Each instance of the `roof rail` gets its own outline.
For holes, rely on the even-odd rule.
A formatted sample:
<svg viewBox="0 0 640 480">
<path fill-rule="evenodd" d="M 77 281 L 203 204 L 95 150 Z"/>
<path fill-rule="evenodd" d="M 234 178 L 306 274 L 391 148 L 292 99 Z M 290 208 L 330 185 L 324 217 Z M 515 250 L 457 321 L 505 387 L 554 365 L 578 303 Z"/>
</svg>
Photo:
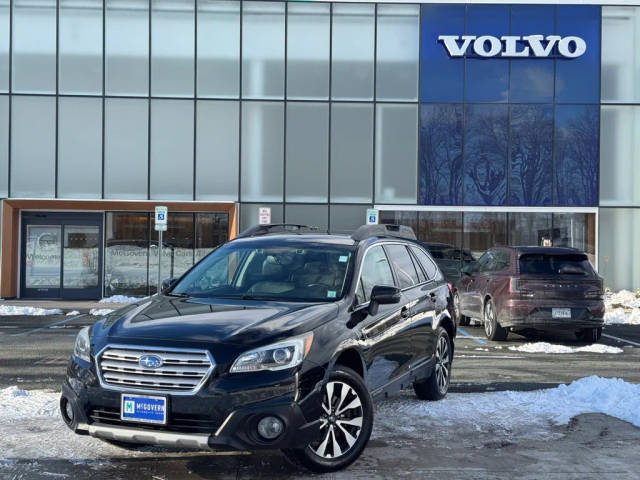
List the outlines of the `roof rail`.
<svg viewBox="0 0 640 480">
<path fill-rule="evenodd" d="M 289 234 L 299 234 L 318 233 L 318 227 L 298 224 L 280 223 L 282 224 L 265 224 L 253 226 L 245 230 L 234 238 L 243 238 L 274 234 L 280 234 L 284 233 Z"/>
<path fill-rule="evenodd" d="M 359 241 L 372 237 L 392 237 L 403 238 L 413 240 L 417 239 L 413 229 L 407 226 L 394 224 L 376 224 L 372 225 L 364 225 L 358 228 L 351 236 L 352 240 Z"/>
</svg>

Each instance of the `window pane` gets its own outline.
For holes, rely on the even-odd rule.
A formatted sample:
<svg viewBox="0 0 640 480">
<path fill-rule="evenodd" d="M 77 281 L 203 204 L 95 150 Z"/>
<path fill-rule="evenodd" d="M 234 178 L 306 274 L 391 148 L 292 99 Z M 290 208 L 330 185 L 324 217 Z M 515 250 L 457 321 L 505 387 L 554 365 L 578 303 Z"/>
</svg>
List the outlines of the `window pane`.
<svg viewBox="0 0 640 480">
<path fill-rule="evenodd" d="M 510 124 L 511 145 L 510 156 L 509 205 L 525 206 L 547 206 L 552 204 L 552 152 L 553 130 L 553 105 L 513 105 L 511 109 Z"/>
<path fill-rule="evenodd" d="M 27 251 L 25 254 L 27 261 L 25 267 L 25 288 L 58 288 L 60 284 L 61 240 L 61 226 L 46 226 L 26 225 L 26 241 Z"/>
<path fill-rule="evenodd" d="M 488 59 L 477 56 L 470 47 L 467 53 L 466 63 L 465 98 L 466 102 L 506 102 L 508 98 L 508 83 L 509 62 L 499 59 Z M 509 7 L 500 5 L 469 5 L 467 12 L 466 34 L 479 36 L 488 35 L 500 38 L 501 36 L 509 34 Z"/>
<path fill-rule="evenodd" d="M 640 71 L 640 57 L 637 53 L 638 45 L 640 45 L 640 7 L 624 7 L 618 6 L 612 7 L 604 6 L 602 10 L 602 57 L 601 62 L 602 102 L 622 102 L 635 103 L 640 102 L 640 76 L 635 73 Z"/>
<path fill-rule="evenodd" d="M 107 95 L 148 95 L 149 59 L 149 4 L 147 0 L 106 0 L 105 23 L 105 89 Z"/>
<path fill-rule="evenodd" d="M 329 85 L 330 4 L 300 4 L 292 2 L 288 4 L 287 25 L 287 97 L 294 99 L 328 99 Z"/>
<path fill-rule="evenodd" d="M 9 85 L 9 54 L 10 32 L 9 18 L 10 18 L 9 10 L 10 6 L 10 0 L 0 0 L 0 92 L 7 92 Z"/>
<path fill-rule="evenodd" d="M 242 124 L 241 191 L 242 201 L 282 201 L 283 197 L 284 114 L 282 102 L 243 102 L 242 107 Z"/>
<path fill-rule="evenodd" d="M 419 197 L 420 204 L 435 205 L 462 205 L 462 182 L 463 109 L 462 105 L 448 104 L 421 104 L 420 109 L 421 120 L 420 129 Z"/>
<path fill-rule="evenodd" d="M 105 198 L 140 199 L 147 199 L 148 151 L 148 101 L 140 99 L 105 99 L 105 112 L 104 193 Z"/>
<path fill-rule="evenodd" d="M 545 240 L 552 240 L 553 235 L 551 230 L 552 224 L 552 214 L 548 213 L 508 213 L 509 229 L 509 245 L 518 246 L 545 246 Z"/>
<path fill-rule="evenodd" d="M 599 230 L 607 235 L 599 235 L 599 274 L 603 276 L 605 281 L 605 286 L 615 291 L 623 289 L 634 290 L 640 287 L 640 250 L 638 246 L 640 242 L 640 209 L 625 209 L 603 208 L 599 210 L 600 224 Z"/>
<path fill-rule="evenodd" d="M 228 214 L 224 213 L 196 213 L 195 216 L 196 219 L 195 262 L 197 262 L 213 250 L 216 246 L 220 245 L 228 240 Z"/>
<path fill-rule="evenodd" d="M 595 265 L 595 214 L 579 213 L 568 213 L 558 214 L 554 213 L 552 218 L 553 224 L 553 232 L 552 245 L 556 247 L 568 247 L 575 248 L 586 253 L 592 265 Z"/>
<path fill-rule="evenodd" d="M 507 245 L 507 213 L 488 213 L 466 212 L 463 215 L 463 247 L 467 250 L 477 259 L 487 250 L 495 246 Z"/>
<path fill-rule="evenodd" d="M 520 59 L 510 60 L 510 102 L 552 102 L 554 91 L 554 60 L 518 58 Z M 549 35 L 555 33 L 555 7 L 550 5 L 512 5 L 511 10 L 511 35 L 527 35 L 533 32 L 544 35 Z M 519 42 L 518 51 L 524 48 Z"/>
<path fill-rule="evenodd" d="M 623 206 L 640 205 L 640 141 L 640 106 L 601 106 L 600 141 L 600 205 Z"/>
<path fill-rule="evenodd" d="M 153 96 L 194 96 L 194 31 L 195 27 L 194 0 L 152 0 L 151 69 L 151 87 Z"/>
<path fill-rule="evenodd" d="M 11 192 L 13 197 L 39 198 L 44 197 L 53 198 L 55 194 L 55 139 L 56 105 L 55 98 L 50 97 L 13 96 L 12 100 L 11 121 Z"/>
<path fill-rule="evenodd" d="M 372 198 L 373 156 L 373 106 L 369 104 L 331 104 L 331 202 L 370 202 Z"/>
<path fill-rule="evenodd" d="M 99 246 L 102 242 L 102 238 L 99 237 L 100 229 L 98 226 L 80 226 L 64 225 L 63 276 L 63 287 L 76 289 L 79 288 L 99 288 Z"/>
<path fill-rule="evenodd" d="M 239 139 L 239 103 L 234 101 L 197 101 L 196 164 L 196 196 L 198 200 L 219 201 L 235 201 L 238 197 Z"/>
<path fill-rule="evenodd" d="M 147 273 L 149 234 L 149 213 L 116 213 L 108 212 L 106 216 L 105 231 L 106 242 L 104 276 L 104 288 L 106 297 L 116 294 L 142 296 L 147 295 Z"/>
<path fill-rule="evenodd" d="M 504 205 L 506 200 L 506 177 L 508 142 L 508 114 L 506 105 L 466 105 L 465 141 L 464 168 L 465 173 L 464 188 L 464 205 Z"/>
<path fill-rule="evenodd" d="M 414 233 L 418 234 L 418 211 L 393 211 L 383 210 L 379 212 L 379 223 L 384 224 L 392 224 L 408 226 L 413 229 Z"/>
<path fill-rule="evenodd" d="M 212 97 L 237 98 L 239 94 L 240 31 L 240 2 L 234 1 L 198 0 L 197 29 L 197 53 L 198 57 L 197 72 L 197 93 L 199 97 Z"/>
<path fill-rule="evenodd" d="M 59 0 L 59 93 L 92 94 L 98 95 L 102 93 L 102 0 Z"/>
<path fill-rule="evenodd" d="M 13 59 L 12 72 L 12 91 L 20 93 L 56 93 L 56 0 L 13 0 L 12 55 Z"/>
<path fill-rule="evenodd" d="M 412 260 L 407 249 L 404 245 L 388 245 L 384 247 L 388 253 L 399 283 L 399 288 L 407 288 L 417 284 L 419 282 L 416 270 Z"/>
<path fill-rule="evenodd" d="M 247 229 L 258 224 L 259 222 L 259 208 L 264 207 L 269 207 L 271 210 L 271 223 L 283 223 L 283 208 L 282 204 L 248 204 L 242 203 L 240 206 L 240 227 L 239 231 L 242 232 Z"/>
<path fill-rule="evenodd" d="M 394 281 L 390 265 L 382 246 L 375 246 L 368 251 L 362 263 L 360 282 L 364 293 L 364 297 L 358 299 L 359 303 L 363 303 L 369 300 L 371 292 L 374 286 L 380 285 L 385 286 L 394 286 Z"/>
<path fill-rule="evenodd" d="M 194 245 L 194 213 L 173 213 L 169 212 L 168 218 L 167 231 L 163 232 L 163 245 L 160 278 L 162 280 L 179 277 L 193 265 Z M 152 229 L 151 234 L 151 242 L 149 254 L 149 286 L 150 294 L 157 293 L 158 275 L 158 250 L 159 232 Z"/>
<path fill-rule="evenodd" d="M 554 138 L 556 205 L 577 206 L 596 206 L 598 199 L 598 156 L 599 116 L 600 108 L 596 105 L 557 105 L 555 113 L 555 131 Z"/>
<path fill-rule="evenodd" d="M 305 205 L 287 204 L 285 210 L 285 222 L 288 223 L 299 224 L 313 226 L 318 228 L 318 233 L 325 233 L 328 229 L 328 207 L 326 204 L 322 205 L 312 205 L 314 204 Z"/>
<path fill-rule="evenodd" d="M 333 3 L 332 73 L 332 98 L 349 100 L 360 99 L 372 99 L 374 83 L 374 64 L 375 10 L 373 4 L 353 4 Z"/>
<path fill-rule="evenodd" d="M 426 242 L 434 242 L 448 244 L 459 248 L 463 246 L 462 237 L 462 212 L 419 212 L 419 228 L 416 232 L 420 240 Z"/>
<path fill-rule="evenodd" d="M 102 100 L 97 98 L 60 97 L 59 101 L 58 114 L 58 197 L 63 198 L 102 198 Z"/>
<path fill-rule="evenodd" d="M 242 90 L 244 98 L 274 98 L 279 99 L 284 97 L 285 53 L 285 4 L 281 2 L 243 2 L 242 50 Z"/>
<path fill-rule="evenodd" d="M 193 200 L 193 190 L 194 120 L 193 101 L 175 100 L 153 100 L 151 104 L 151 188 L 150 195 L 151 199 Z"/>
<path fill-rule="evenodd" d="M 8 110 L 9 104 L 9 96 L 0 96 L 0 197 L 8 197 L 8 146 L 9 114 Z"/>
<path fill-rule="evenodd" d="M 567 103 L 598 103 L 600 99 L 600 29 L 601 25 L 600 12 L 601 6 L 571 5 L 557 5 L 557 34 L 561 36 L 577 36 L 583 39 L 587 45 L 586 51 L 582 56 L 566 61 L 556 60 L 556 79 L 555 84 L 556 102 Z"/>
<path fill-rule="evenodd" d="M 376 98 L 380 100 L 417 100 L 419 42 L 419 5 L 391 5 L 379 4 L 377 13 L 376 86 Z"/>
<path fill-rule="evenodd" d="M 375 165 L 376 188 L 375 197 L 377 203 L 408 203 L 415 204 L 417 196 L 417 142 L 418 110 L 417 105 L 406 105 L 378 104 L 376 112 L 376 138 Z"/>
<path fill-rule="evenodd" d="M 327 104 L 311 103 L 288 103 L 287 107 L 286 166 L 286 200 L 292 202 L 326 202 L 328 193 L 328 148 L 329 108 Z"/>
<path fill-rule="evenodd" d="M 466 61 L 461 58 L 450 58 L 442 43 L 438 39 L 439 32 L 451 32 L 457 35 L 464 33 L 465 23 L 465 5 L 421 5 L 420 96 L 420 101 L 451 102 L 459 102 L 463 100 L 464 67 Z"/>
<path fill-rule="evenodd" d="M 370 205 L 330 205 L 330 232 L 338 234 L 350 234 L 365 223 L 367 208 L 370 208 Z"/>
</svg>

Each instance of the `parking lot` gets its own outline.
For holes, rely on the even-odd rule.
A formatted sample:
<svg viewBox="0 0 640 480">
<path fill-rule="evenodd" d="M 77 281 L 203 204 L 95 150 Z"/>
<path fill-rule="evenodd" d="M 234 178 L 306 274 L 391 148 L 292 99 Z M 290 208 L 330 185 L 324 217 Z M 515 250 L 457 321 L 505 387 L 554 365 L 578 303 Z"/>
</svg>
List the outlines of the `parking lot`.
<svg viewBox="0 0 640 480">
<path fill-rule="evenodd" d="M 376 404 L 376 424 L 372 438 L 361 459 L 346 471 L 335 474 L 332 478 L 385 478 L 401 476 L 411 478 L 507 478 L 636 478 L 640 467 L 637 452 L 640 445 L 640 429 L 618 419 L 598 413 L 579 414 L 566 424 L 554 424 L 547 419 L 530 417 L 501 403 L 511 399 L 497 392 L 511 390 L 520 392 L 551 388 L 589 376 L 619 377 L 630 383 L 640 383 L 640 326 L 609 326 L 595 351 L 579 351 L 584 345 L 567 336 L 531 339 L 511 334 L 506 342 L 487 342 L 481 327 L 472 325 L 458 331 L 451 394 L 438 404 L 419 402 L 408 389 L 398 397 Z M 117 449 L 90 438 L 73 436 L 55 415 L 54 402 L 77 331 L 96 319 L 90 316 L 5 317 L 0 317 L 0 392 L 17 385 L 17 392 L 52 391 L 41 395 L 50 410 L 35 412 L 33 417 L 0 425 L 0 478 L 183 478 L 294 478 L 308 475 L 289 464 L 279 452 L 243 454 L 180 452 L 146 448 L 132 452 Z M 570 353 L 528 353 L 523 345 L 544 342 L 574 350 Z M 39 401 L 28 396 L 25 401 Z"/>
</svg>

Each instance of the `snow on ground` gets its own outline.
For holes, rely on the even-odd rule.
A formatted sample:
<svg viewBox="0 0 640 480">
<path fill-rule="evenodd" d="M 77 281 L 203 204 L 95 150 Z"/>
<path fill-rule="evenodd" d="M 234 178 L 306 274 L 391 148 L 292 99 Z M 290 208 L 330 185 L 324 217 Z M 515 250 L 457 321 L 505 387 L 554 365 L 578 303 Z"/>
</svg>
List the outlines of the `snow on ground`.
<svg viewBox="0 0 640 480">
<path fill-rule="evenodd" d="M 618 324 L 623 324 L 640 325 L 640 289 L 633 292 L 626 290 L 622 290 L 614 293 L 608 292 L 605 296 L 605 305 L 606 309 L 605 316 L 605 324 L 609 325 Z"/>
<path fill-rule="evenodd" d="M 0 305 L 0 316 L 19 315 L 30 315 L 34 316 L 53 315 L 62 314 L 62 311 L 58 309 L 46 309 L 35 307 L 26 306 L 22 306 Z"/>
<path fill-rule="evenodd" d="M 528 353 L 542 353 L 559 354 L 582 353 L 594 353 L 613 354 L 624 353 L 621 348 L 600 344 L 596 344 L 580 347 L 574 347 L 563 345 L 553 344 L 545 342 L 537 342 L 533 343 L 528 343 L 521 345 L 508 347 L 509 350 Z"/>
<path fill-rule="evenodd" d="M 132 297 L 121 295 L 114 295 L 112 296 L 103 298 L 98 302 L 101 303 L 133 303 L 141 300 L 141 298 L 136 297 Z"/>
<path fill-rule="evenodd" d="M 89 313 L 90 315 L 95 316 L 102 316 L 107 315 L 113 312 L 115 310 L 111 309 L 91 309 Z"/>
<path fill-rule="evenodd" d="M 76 310 L 71 311 L 66 313 L 67 316 L 78 315 L 80 314 L 80 312 Z"/>
<path fill-rule="evenodd" d="M 441 402 L 427 402 L 418 400 L 407 390 L 399 397 L 376 403 L 374 437 L 391 443 L 402 442 L 403 436 L 424 438 L 437 443 L 450 441 L 453 437 L 462 443 L 477 442 L 479 433 L 483 441 L 496 437 L 545 438 L 561 433 L 551 431 L 553 426 L 566 424 L 574 416 L 585 413 L 601 413 L 622 419 L 640 427 L 640 385 L 627 383 L 621 379 L 592 376 L 556 388 L 529 392 L 514 391 L 449 395 Z M 132 452 L 119 449 L 92 438 L 73 434 L 63 423 L 58 412 L 59 393 L 37 390 L 27 391 L 12 387 L 0 390 L 0 462 L 10 459 L 53 457 L 72 460 L 129 456 L 154 455 L 163 450 L 149 448 Z M 43 448 L 43 438 L 47 438 L 47 446 Z"/>
</svg>

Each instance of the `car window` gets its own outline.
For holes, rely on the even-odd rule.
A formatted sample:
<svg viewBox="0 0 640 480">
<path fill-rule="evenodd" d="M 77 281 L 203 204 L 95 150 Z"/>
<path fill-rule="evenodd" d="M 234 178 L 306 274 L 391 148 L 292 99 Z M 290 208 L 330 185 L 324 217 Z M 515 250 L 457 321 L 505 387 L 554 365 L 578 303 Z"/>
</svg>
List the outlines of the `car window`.
<svg viewBox="0 0 640 480">
<path fill-rule="evenodd" d="M 508 250 L 489 250 L 482 255 L 478 261 L 478 272 L 490 272 L 503 270 L 509 266 L 510 258 L 510 254 Z"/>
<path fill-rule="evenodd" d="M 493 251 L 487 251 L 478 259 L 477 264 L 477 272 L 483 272 L 490 271 L 490 268 L 493 261 Z"/>
<path fill-rule="evenodd" d="M 384 246 L 389 255 L 389 257 L 398 278 L 399 288 L 407 288 L 416 285 L 420 283 L 415 266 L 406 246 L 401 244 L 388 244 Z"/>
<path fill-rule="evenodd" d="M 563 255 L 545 254 L 525 254 L 520 256 L 519 263 L 519 269 L 521 274 L 533 274 L 550 275 L 561 274 L 590 275 L 593 271 L 586 255 L 576 254 Z"/>
<path fill-rule="evenodd" d="M 412 250 L 416 257 L 419 261 L 423 268 L 426 273 L 428 281 L 436 277 L 437 271 L 437 267 L 435 264 L 423 250 L 417 247 L 411 247 Z"/>
<path fill-rule="evenodd" d="M 356 297 L 359 304 L 363 303 L 369 300 L 371 292 L 374 286 L 379 285 L 390 286 L 394 286 L 394 280 L 388 260 L 384 250 L 381 245 L 377 245 L 368 250 L 363 260 L 360 281 L 356 293 Z"/>
</svg>

